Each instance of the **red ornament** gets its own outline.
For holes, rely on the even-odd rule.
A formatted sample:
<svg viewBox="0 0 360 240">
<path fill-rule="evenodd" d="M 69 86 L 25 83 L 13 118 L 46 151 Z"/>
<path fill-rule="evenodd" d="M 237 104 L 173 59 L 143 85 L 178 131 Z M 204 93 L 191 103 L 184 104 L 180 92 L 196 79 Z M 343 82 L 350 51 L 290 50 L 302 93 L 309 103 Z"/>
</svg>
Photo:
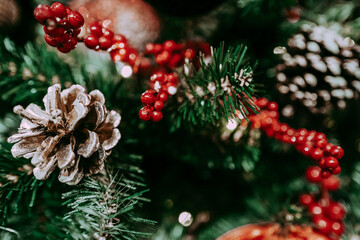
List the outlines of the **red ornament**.
<svg viewBox="0 0 360 240">
<path fill-rule="evenodd" d="M 316 233 L 311 227 L 306 226 L 302 226 L 292 225 L 283 227 L 279 224 L 249 224 L 229 231 L 216 239 L 217 240 L 286 240 L 332 240 L 324 235 L 320 233 Z"/>
</svg>

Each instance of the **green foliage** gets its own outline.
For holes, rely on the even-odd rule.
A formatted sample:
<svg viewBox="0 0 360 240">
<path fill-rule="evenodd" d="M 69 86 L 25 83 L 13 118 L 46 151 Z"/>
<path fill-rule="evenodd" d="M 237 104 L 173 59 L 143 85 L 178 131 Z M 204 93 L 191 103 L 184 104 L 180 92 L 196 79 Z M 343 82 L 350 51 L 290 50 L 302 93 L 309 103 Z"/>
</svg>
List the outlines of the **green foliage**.
<svg viewBox="0 0 360 240">
<path fill-rule="evenodd" d="M 39 188 L 45 184 L 51 185 L 52 179 L 50 179 L 46 182 L 36 180 L 32 173 L 32 168 L 29 164 L 29 160 L 24 158 L 16 159 L 11 155 L 10 148 L 11 148 L 10 144 L 0 144 L 0 181 L 1 185 L 0 190 L 0 220 L 2 225 L 7 223 L 10 211 L 11 212 L 17 213 L 21 207 L 25 206 L 29 207 L 33 207 Z"/>
<path fill-rule="evenodd" d="M 253 70 L 249 63 L 243 63 L 247 47 L 239 46 L 235 48 L 229 47 L 226 51 L 222 43 L 218 49 L 212 49 L 211 62 L 208 64 L 202 55 L 200 59 L 201 67 L 197 72 L 191 64 L 184 67 L 185 77 L 181 91 L 183 91 L 184 101 L 179 108 L 177 115 L 176 127 L 180 127 L 182 120 L 193 126 L 209 124 L 214 125 L 218 125 L 220 119 L 235 118 L 239 116 L 246 118 L 249 113 L 248 108 L 257 113 L 257 108 L 252 99 L 254 92 L 254 84 L 252 80 Z"/>
<path fill-rule="evenodd" d="M 97 239 L 101 238 L 112 239 L 124 239 L 128 240 L 148 236 L 151 234 L 136 231 L 131 228 L 138 223 L 154 224 L 154 222 L 133 216 L 132 212 L 136 206 L 145 199 L 141 198 L 142 194 L 148 190 L 139 191 L 124 179 L 115 175 L 114 177 L 110 176 L 106 178 L 97 179 L 93 178 L 86 178 L 81 185 L 77 186 L 69 192 L 63 194 L 63 198 L 66 199 L 66 205 L 73 210 L 66 214 L 64 219 L 67 223 L 66 228 L 67 233 L 74 239 Z M 131 218 L 131 225 L 128 223 Z"/>
</svg>

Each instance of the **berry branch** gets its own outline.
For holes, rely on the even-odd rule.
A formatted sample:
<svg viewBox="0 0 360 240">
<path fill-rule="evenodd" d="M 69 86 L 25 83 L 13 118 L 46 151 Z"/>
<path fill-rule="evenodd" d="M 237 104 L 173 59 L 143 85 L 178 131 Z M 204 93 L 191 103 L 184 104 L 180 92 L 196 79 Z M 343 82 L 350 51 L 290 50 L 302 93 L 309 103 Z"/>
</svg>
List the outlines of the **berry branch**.
<svg viewBox="0 0 360 240">
<path fill-rule="evenodd" d="M 333 175 L 341 173 L 341 168 L 338 160 L 342 158 L 344 154 L 344 150 L 339 146 L 329 143 L 324 133 L 313 131 L 309 131 L 303 128 L 296 130 L 292 128 L 288 125 L 279 121 L 278 103 L 274 102 L 270 102 L 265 98 L 260 98 L 256 100 L 256 104 L 261 110 L 259 114 L 250 116 L 251 128 L 255 128 L 264 131 L 266 135 L 282 142 L 291 144 L 295 146 L 297 150 L 305 156 L 310 157 L 319 166 L 311 166 L 306 171 L 306 178 L 310 183 L 319 184 L 321 191 L 321 195 L 317 201 L 314 195 L 308 194 L 301 195 L 300 199 L 300 203 L 307 208 L 312 218 L 316 230 L 336 240 L 343 234 L 345 228 L 343 223 L 346 213 L 345 207 L 341 204 L 330 199 L 329 191 L 337 191 L 340 187 L 340 179 Z"/>
</svg>

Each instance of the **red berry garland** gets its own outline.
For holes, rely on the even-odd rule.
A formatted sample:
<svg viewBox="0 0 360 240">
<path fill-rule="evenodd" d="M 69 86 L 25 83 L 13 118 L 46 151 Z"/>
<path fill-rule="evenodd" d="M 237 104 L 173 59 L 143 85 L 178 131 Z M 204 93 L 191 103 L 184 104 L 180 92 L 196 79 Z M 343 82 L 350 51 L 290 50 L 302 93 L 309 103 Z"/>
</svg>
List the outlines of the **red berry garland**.
<svg viewBox="0 0 360 240">
<path fill-rule="evenodd" d="M 304 155 L 310 158 L 319 165 L 320 168 L 312 169 L 312 174 L 307 173 L 308 178 L 313 177 L 312 181 L 316 181 L 318 182 L 323 178 L 327 178 L 334 174 L 338 174 L 342 171 L 338 160 L 343 157 L 344 153 L 343 149 L 339 146 L 328 143 L 325 134 L 311 130 L 301 129 L 296 130 L 283 123 L 279 122 L 278 104 L 274 102 L 270 102 L 264 98 L 260 98 L 256 100 L 256 105 L 261 108 L 261 112 L 257 115 L 252 115 L 250 118 L 252 128 L 257 128 L 262 130 L 269 136 L 286 143 L 294 145 L 298 151 L 299 151 Z M 315 174 L 316 171 L 316 178 Z"/>
<path fill-rule="evenodd" d="M 59 2 L 55 2 L 50 7 L 42 4 L 37 6 L 34 11 L 34 15 L 38 22 L 44 25 L 45 40 L 50 46 L 55 47 L 61 52 L 68 53 L 76 47 L 77 43 L 83 41 L 88 48 L 96 50 L 109 51 L 112 60 L 117 62 L 119 61 L 126 62 L 132 66 L 134 65 L 138 57 L 138 53 L 137 50 L 128 45 L 124 36 L 118 34 L 114 34 L 113 32 L 97 22 L 92 23 L 89 28 L 89 34 L 82 39 L 78 38 L 79 35 L 84 24 L 84 18 L 79 12 L 73 11 Z"/>
</svg>

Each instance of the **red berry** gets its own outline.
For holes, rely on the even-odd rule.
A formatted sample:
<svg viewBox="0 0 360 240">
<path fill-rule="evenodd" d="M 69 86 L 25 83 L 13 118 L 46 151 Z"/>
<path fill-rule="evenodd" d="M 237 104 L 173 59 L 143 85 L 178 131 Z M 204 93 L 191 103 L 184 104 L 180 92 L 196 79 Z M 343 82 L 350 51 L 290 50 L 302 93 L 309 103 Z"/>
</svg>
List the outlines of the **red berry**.
<svg viewBox="0 0 360 240">
<path fill-rule="evenodd" d="M 184 58 L 186 58 L 192 60 L 194 57 L 195 59 L 196 53 L 193 49 L 189 48 L 190 49 L 186 49 L 184 53 Z"/>
<path fill-rule="evenodd" d="M 82 15 L 79 12 L 75 11 L 71 11 L 71 12 L 67 17 L 70 24 L 73 28 L 78 28 L 82 27 L 84 23 L 84 19 Z"/>
<path fill-rule="evenodd" d="M 309 156 L 311 151 L 312 151 L 312 147 L 311 146 L 303 145 L 301 149 L 301 153 L 305 156 Z"/>
<path fill-rule="evenodd" d="M 330 176 L 329 178 L 325 179 L 323 179 L 321 183 L 324 188 L 330 191 L 335 191 L 339 189 L 340 187 L 340 179 L 334 176 Z"/>
<path fill-rule="evenodd" d="M 155 111 L 153 112 L 151 117 L 152 121 L 156 122 L 160 121 L 163 117 L 163 116 L 162 112 L 158 111 Z"/>
<path fill-rule="evenodd" d="M 338 159 L 341 159 L 344 155 L 344 150 L 339 146 L 335 146 L 331 148 L 330 153 L 333 156 Z"/>
<path fill-rule="evenodd" d="M 259 108 L 263 108 L 267 106 L 269 101 L 265 98 L 260 98 L 256 100 L 255 103 Z"/>
<path fill-rule="evenodd" d="M 140 119 L 145 120 L 143 121 L 147 121 L 150 120 L 152 115 L 152 111 L 151 108 L 150 108 L 146 106 L 142 108 L 141 108 L 139 112 L 139 115 Z"/>
<path fill-rule="evenodd" d="M 163 109 L 164 103 L 161 101 L 157 100 L 156 102 L 155 100 L 154 106 L 155 110 L 160 111 Z"/>
<path fill-rule="evenodd" d="M 321 182 L 322 178 L 321 177 L 321 168 L 317 166 L 313 166 L 309 167 L 306 171 L 306 177 L 309 182 L 313 183 L 317 183 Z"/>
<path fill-rule="evenodd" d="M 58 50 L 63 53 L 67 53 L 71 51 L 71 49 L 66 47 L 57 47 Z"/>
<path fill-rule="evenodd" d="M 311 204 L 315 202 L 313 201 L 315 201 L 313 196 L 309 194 L 302 194 L 300 197 L 300 203 L 305 206 L 309 206 Z"/>
<path fill-rule="evenodd" d="M 85 45 L 89 48 L 91 49 L 95 49 L 99 44 L 98 38 L 97 37 L 93 35 L 90 35 L 86 37 L 84 41 Z"/>
<path fill-rule="evenodd" d="M 171 52 L 175 50 L 176 44 L 173 40 L 168 40 L 164 42 L 163 45 L 163 49 L 168 51 Z"/>
<path fill-rule="evenodd" d="M 64 28 L 60 27 L 50 27 L 44 26 L 43 28 L 45 33 L 53 37 L 61 37 L 65 35 L 66 35 L 66 30 Z"/>
<path fill-rule="evenodd" d="M 296 136 L 296 145 L 300 145 L 304 144 L 306 140 L 305 136 L 301 135 L 297 135 L 299 136 Z"/>
<path fill-rule="evenodd" d="M 346 212 L 345 208 L 342 204 L 335 202 L 331 202 L 328 208 L 327 209 L 327 213 L 330 218 L 335 221 L 344 219 L 346 214 Z"/>
<path fill-rule="evenodd" d="M 318 216 L 323 215 L 324 211 L 323 207 L 319 205 L 321 204 L 318 203 L 313 203 L 309 205 L 308 210 L 310 214 L 314 216 Z"/>
<path fill-rule="evenodd" d="M 75 37 L 79 35 L 81 31 L 81 28 L 77 28 L 79 29 L 74 29 L 72 33 L 73 36 Z"/>
<path fill-rule="evenodd" d="M 154 53 L 156 54 L 160 53 L 163 49 L 163 48 L 162 44 L 155 44 L 154 47 Z"/>
<path fill-rule="evenodd" d="M 343 223 L 339 222 L 333 222 L 331 225 L 331 231 L 337 235 L 340 236 L 344 233 L 345 228 Z"/>
<path fill-rule="evenodd" d="M 325 165 L 325 158 L 323 158 L 318 162 L 320 163 L 318 163 L 320 168 L 326 168 Z"/>
<path fill-rule="evenodd" d="M 289 129 L 289 125 L 284 123 L 283 123 L 281 124 L 280 125 L 280 133 L 283 134 L 287 134 L 287 132 Z"/>
<path fill-rule="evenodd" d="M 303 136 L 307 135 L 307 131 L 308 132 L 306 129 L 302 128 L 300 129 L 298 129 L 296 133 L 296 136 L 300 135 Z"/>
<path fill-rule="evenodd" d="M 339 166 L 333 169 L 333 174 L 337 175 L 338 174 L 341 172 L 341 167 Z"/>
<path fill-rule="evenodd" d="M 323 133 L 319 133 L 321 132 L 317 133 L 316 132 L 315 139 L 318 140 L 323 140 L 327 141 L 327 138 L 325 134 Z"/>
<path fill-rule="evenodd" d="M 48 19 L 50 18 L 54 18 L 55 16 L 53 12 L 49 6 L 43 4 L 39 4 L 34 10 L 34 15 L 37 21 L 42 24 Z"/>
<path fill-rule="evenodd" d="M 154 74 L 150 77 L 150 80 L 153 82 L 158 81 L 162 83 L 163 81 L 164 83 L 165 78 L 165 74 L 162 72 L 158 72 Z"/>
<path fill-rule="evenodd" d="M 148 93 L 144 93 L 141 95 L 141 99 L 142 103 L 147 104 L 152 104 L 155 100 L 155 98 L 153 94 Z"/>
<path fill-rule="evenodd" d="M 155 95 L 157 92 L 153 89 L 149 89 L 145 91 L 145 93 L 149 93 Z"/>
<path fill-rule="evenodd" d="M 183 59 L 181 55 L 179 54 L 175 54 L 171 56 L 168 62 L 168 67 L 173 68 L 175 68 L 179 66 L 183 63 Z"/>
<path fill-rule="evenodd" d="M 160 54 L 156 55 L 155 59 L 156 63 L 160 64 L 158 65 L 163 65 L 167 63 L 170 59 L 171 56 L 169 52 L 167 51 L 162 51 Z"/>
<path fill-rule="evenodd" d="M 114 33 L 110 30 L 105 28 L 102 29 L 103 35 L 103 36 L 108 38 L 111 39 L 114 37 Z"/>
<path fill-rule="evenodd" d="M 128 51 L 128 62 L 130 65 L 134 65 L 138 57 L 138 53 L 136 49 L 134 48 L 129 48 Z"/>
<path fill-rule="evenodd" d="M 320 216 L 314 216 L 313 219 L 313 223 L 315 224 L 315 228 L 320 232 L 326 235 L 330 233 L 332 231 L 331 226 L 332 221 L 324 217 Z"/>
<path fill-rule="evenodd" d="M 51 46 L 53 47 L 57 47 L 58 44 L 57 43 L 54 38 L 47 34 L 45 34 L 44 37 L 45 41 Z"/>
<path fill-rule="evenodd" d="M 89 28 L 90 28 L 90 32 L 93 34 L 97 37 L 101 37 L 103 35 L 102 30 L 102 26 L 97 22 L 95 22 L 91 24 Z"/>
<path fill-rule="evenodd" d="M 315 145 L 317 148 L 324 149 L 327 144 L 327 140 L 323 139 L 322 139 L 315 141 Z"/>
<path fill-rule="evenodd" d="M 323 169 L 321 171 L 321 177 L 325 179 L 329 178 L 331 176 L 331 172 L 329 170 Z"/>
<path fill-rule="evenodd" d="M 168 97 L 168 95 L 164 92 L 163 92 L 159 94 L 159 100 L 163 102 L 166 102 Z"/>
<path fill-rule="evenodd" d="M 113 61 L 118 62 L 123 61 L 123 62 L 128 60 L 128 54 L 127 50 L 123 48 L 124 49 L 117 49 L 110 51 L 110 54 Z"/>
<path fill-rule="evenodd" d="M 329 154 L 334 145 L 330 143 L 326 144 L 326 145 L 324 149 L 325 153 Z"/>
<path fill-rule="evenodd" d="M 339 164 L 339 163 L 337 159 L 333 157 L 329 156 L 330 157 L 326 157 L 325 160 L 325 166 L 328 168 L 335 168 L 340 165 Z"/>
<path fill-rule="evenodd" d="M 315 160 L 316 161 L 318 161 L 322 159 L 323 157 L 323 151 L 319 148 L 313 148 L 310 153 L 311 158 Z"/>
<path fill-rule="evenodd" d="M 71 49 L 71 50 L 75 48 L 77 44 L 77 39 L 72 37 L 70 37 L 69 41 L 68 41 L 62 45 L 64 46 L 62 47 L 65 47 Z"/>
<path fill-rule="evenodd" d="M 54 2 L 51 6 L 51 9 L 56 17 L 62 18 L 66 16 L 67 14 L 66 8 L 62 3 L 58 2 Z"/>
<path fill-rule="evenodd" d="M 125 36 L 124 36 L 120 34 L 115 34 L 113 38 L 114 41 L 117 42 L 121 42 L 125 44 L 125 46 L 127 42 Z"/>
<path fill-rule="evenodd" d="M 154 50 L 155 48 L 155 44 L 153 43 L 148 43 L 147 45 L 146 43 L 145 49 L 145 53 L 148 54 L 155 54 Z"/>
<path fill-rule="evenodd" d="M 267 106 L 270 111 L 277 111 L 278 109 L 278 104 L 276 102 L 270 101 L 272 102 L 269 102 L 268 106 Z"/>
<path fill-rule="evenodd" d="M 110 38 L 102 36 L 103 37 L 100 37 L 98 41 L 100 46 L 100 49 L 105 50 L 106 50 L 112 46 L 112 42 Z"/>
</svg>

